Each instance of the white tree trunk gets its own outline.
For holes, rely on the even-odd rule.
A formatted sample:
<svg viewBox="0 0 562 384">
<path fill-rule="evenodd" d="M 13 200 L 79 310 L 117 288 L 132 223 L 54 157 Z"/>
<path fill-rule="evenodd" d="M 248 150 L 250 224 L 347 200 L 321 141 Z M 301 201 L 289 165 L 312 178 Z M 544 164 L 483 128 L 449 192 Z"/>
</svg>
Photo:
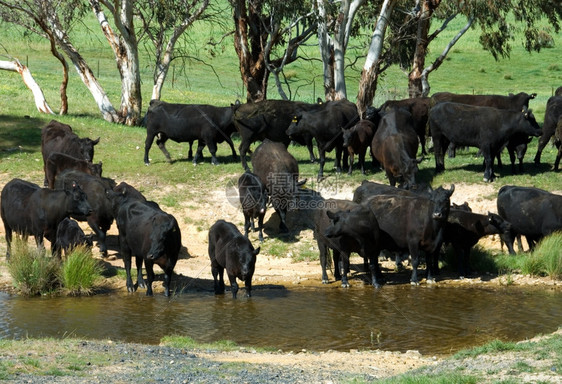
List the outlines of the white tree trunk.
<svg viewBox="0 0 562 384">
<path fill-rule="evenodd" d="M 104 90 L 95 77 L 92 71 L 83 58 L 71 43 L 66 33 L 62 28 L 55 14 L 49 14 L 48 21 L 58 44 L 72 62 L 83 83 L 88 89 L 92 95 L 104 119 L 109 122 L 120 122 L 119 116 Z"/>
<path fill-rule="evenodd" d="M 180 36 L 196 21 L 207 8 L 210 0 L 203 0 L 199 8 L 192 13 L 190 12 L 182 22 L 181 24 L 175 27 L 171 36 L 161 57 L 157 57 L 153 79 L 154 81 L 151 99 L 160 99 L 162 88 L 168 72 L 170 64 L 173 58 L 173 54 L 175 47 L 175 45 Z M 159 52 L 158 46 L 155 51 Z"/>
<path fill-rule="evenodd" d="M 372 104 L 375 94 L 378 77 L 379 62 L 383 46 L 384 39 L 388 22 L 394 6 L 398 0 L 385 0 L 382 6 L 371 40 L 366 60 L 363 69 L 359 87 L 359 92 L 357 98 L 357 105 L 360 116 L 362 116 L 368 106 Z"/>
<path fill-rule="evenodd" d="M 16 59 L 12 59 L 12 61 L 0 61 L 0 69 L 5 70 L 17 72 L 22 76 L 23 81 L 28 88 L 32 91 L 34 98 L 35 104 L 39 112 L 43 113 L 54 114 L 54 113 L 49 106 L 40 87 L 34 79 L 30 71 L 26 66 L 22 64 Z"/>
<path fill-rule="evenodd" d="M 137 125 L 140 121 L 142 102 L 140 79 L 140 74 L 137 41 L 133 23 L 132 0 L 123 0 L 111 2 L 106 0 L 90 0 L 90 4 L 104 34 L 113 49 L 117 65 L 121 78 L 121 106 L 120 110 L 121 120 L 128 125 Z M 120 36 L 116 35 L 112 29 L 101 7 L 102 3 L 107 8 L 112 15 L 115 25 L 120 32 Z"/>
</svg>

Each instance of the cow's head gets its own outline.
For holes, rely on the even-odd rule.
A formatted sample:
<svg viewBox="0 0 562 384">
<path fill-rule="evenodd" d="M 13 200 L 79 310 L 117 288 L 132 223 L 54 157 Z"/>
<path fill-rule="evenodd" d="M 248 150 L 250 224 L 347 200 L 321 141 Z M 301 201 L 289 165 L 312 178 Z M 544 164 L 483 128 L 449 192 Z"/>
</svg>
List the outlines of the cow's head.
<svg viewBox="0 0 562 384">
<path fill-rule="evenodd" d="M 374 236 L 375 231 L 378 231 L 378 224 L 373 213 L 369 208 L 362 205 L 360 205 L 351 209 L 339 211 L 326 210 L 326 214 L 331 221 L 331 225 L 326 228 L 324 235 L 329 238 L 343 236 L 347 236 L 353 238 L 360 244 Z"/>
<path fill-rule="evenodd" d="M 347 129 L 342 128 L 343 138 L 343 146 L 346 147 L 350 147 L 352 144 L 356 135 L 357 135 L 356 126 L 352 126 L 354 127 Z"/>
<path fill-rule="evenodd" d="M 403 169 L 402 168 L 401 182 L 399 187 L 408 190 L 416 188 L 416 182 L 415 178 L 418 171 L 418 165 L 423 159 L 417 159 L 407 158 L 402 165 Z"/>
<path fill-rule="evenodd" d="M 433 191 L 430 198 L 434 205 L 432 216 L 433 219 L 446 221 L 447 220 L 450 208 L 450 197 L 454 191 L 455 188 L 453 184 L 449 190 L 440 187 Z"/>
<path fill-rule="evenodd" d="M 102 173 L 102 162 L 100 162 L 96 164 L 89 164 L 89 168 L 92 175 L 94 176 L 101 177 Z"/>
<path fill-rule="evenodd" d="M 87 199 L 87 195 L 80 187 L 77 182 L 73 181 L 69 190 L 65 190 L 66 194 L 71 197 L 71 205 L 68 213 L 79 216 L 87 216 L 91 214 L 93 210 Z"/>
<path fill-rule="evenodd" d="M 93 160 L 94 154 L 94 146 L 98 144 L 100 140 L 99 136 L 96 140 L 92 140 L 88 138 L 83 138 L 79 139 L 80 147 L 84 157 L 84 160 L 91 162 Z"/>
<path fill-rule="evenodd" d="M 533 114 L 531 109 L 523 108 L 521 112 L 521 118 L 520 123 L 523 124 L 522 128 L 524 133 L 533 136 L 537 137 L 542 135 L 542 131 L 535 118 Z"/>
<path fill-rule="evenodd" d="M 510 222 L 507 221 L 497 214 L 492 213 L 488 211 L 488 222 L 497 229 L 501 240 L 510 248 L 511 246 L 510 253 L 515 253 L 512 251 L 512 244 L 514 243 L 516 234 Z"/>
<path fill-rule="evenodd" d="M 158 265 L 162 266 L 167 264 L 167 260 L 159 260 L 159 259 L 176 255 L 167 255 L 167 247 L 171 240 L 178 235 L 177 231 L 179 231 L 174 217 L 163 212 L 158 212 L 151 218 L 152 226 L 152 230 L 149 235 L 150 239 L 150 248 L 146 256 L 148 259 L 156 261 Z"/>
<path fill-rule="evenodd" d="M 245 280 L 253 275 L 255 267 L 256 258 L 260 251 L 260 247 L 254 249 L 250 241 L 246 237 L 238 236 L 232 246 L 232 248 L 235 259 L 233 261 L 238 263 L 239 274 L 237 277 L 241 279 L 241 280 Z"/>
<path fill-rule="evenodd" d="M 294 115 L 289 126 L 286 131 L 287 136 L 291 137 L 293 135 L 301 133 L 302 129 L 299 125 L 302 119 L 302 115 L 300 114 L 296 114 L 298 115 Z"/>
</svg>

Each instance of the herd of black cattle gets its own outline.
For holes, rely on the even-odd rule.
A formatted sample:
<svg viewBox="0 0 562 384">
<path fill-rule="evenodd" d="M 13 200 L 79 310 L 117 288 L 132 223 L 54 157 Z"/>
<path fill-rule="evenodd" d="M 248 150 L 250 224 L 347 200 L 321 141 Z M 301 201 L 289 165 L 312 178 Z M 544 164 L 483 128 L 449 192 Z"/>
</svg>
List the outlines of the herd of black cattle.
<svg viewBox="0 0 562 384">
<path fill-rule="evenodd" d="M 280 232 L 287 232 L 286 215 L 291 201 L 299 198 L 303 181 L 299 181 L 298 163 L 287 149 L 292 141 L 308 146 L 311 161 L 316 161 L 312 147 L 316 140 L 319 156 L 318 180 L 322 180 L 326 153 L 335 150 L 335 167 L 338 171 L 349 162 L 348 173 L 352 172 L 354 154 L 358 155 L 360 168 L 363 173 L 367 148 L 386 173 L 391 186 L 365 180 L 355 191 L 353 201 L 330 199 L 323 200 L 314 213 L 314 233 L 318 243 L 323 282 L 328 282 L 326 268 L 331 249 L 334 263 L 334 277 L 348 287 L 349 255 L 354 252 L 362 256 L 374 286 L 379 287 L 385 282 L 378 263 L 380 250 L 410 254 L 412 265 L 411 283 L 417 284 L 420 253 L 425 256 L 427 281 L 433 281 L 438 271 L 438 257 L 442 244 L 450 243 L 456 252 L 461 276 L 469 274 L 469 252 L 482 236 L 498 234 L 512 254 L 515 237 L 525 236 L 531 248 L 544 236 L 562 229 L 562 196 L 535 188 L 512 186 L 501 187 L 497 199 L 498 214 L 476 214 L 467 205 L 451 206 L 450 198 L 455 188 L 423 188 L 416 183 L 418 145 L 426 156 L 426 135 L 432 138 L 437 173 L 444 170 L 444 154 L 448 150 L 451 157 L 457 147 L 478 146 L 485 160 L 484 181 L 494 181 L 493 163 L 504 148 L 508 148 L 513 172 L 517 156 L 520 168 L 531 136 L 540 136 L 535 162 L 540 163 L 541 152 L 553 135 L 558 149 L 554 167 L 557 171 L 562 153 L 562 90 L 561 86 L 547 103 L 543 127 L 539 127 L 528 105 L 535 95 L 460 95 L 442 92 L 429 97 L 386 102 L 379 108 L 369 108 L 361 119 L 354 104 L 346 100 L 312 104 L 278 100 L 218 107 L 207 105 L 171 104 L 155 100 L 151 102 L 144 121 L 147 131 L 144 162 L 149 165 L 149 151 L 154 139 L 170 163 L 171 157 L 164 145 L 168 139 L 189 143 L 192 158 L 192 143 L 199 142 L 193 163 L 201 160 L 203 147 L 207 146 L 212 156 L 212 164 L 217 164 L 217 144 L 226 141 L 237 159 L 231 135 L 238 132 L 240 138 L 239 155 L 245 171 L 239 178 L 238 193 L 245 220 L 244 235 L 231 223 L 219 219 L 209 230 L 209 253 L 216 294 L 224 293 L 223 273 L 226 268 L 234 298 L 238 290 L 237 278 L 244 281 L 248 297 L 251 293 L 251 283 L 259 247 L 255 250 L 248 238 L 249 231 L 258 219 L 259 240 L 263 241 L 263 220 L 268 204 L 274 208 L 280 219 Z M 13 179 L 4 186 L 1 195 L 1 215 L 5 228 L 8 258 L 10 257 L 13 232 L 24 236 L 34 236 L 38 246 L 43 247 L 43 237 L 52 243 L 52 254 L 59 257 L 77 244 L 92 245 L 92 241 L 72 218 L 87 222 L 94 232 L 101 254 L 107 255 L 106 234 L 114 220 L 117 224 L 120 250 L 127 274 L 127 287 L 130 292 L 145 286 L 151 296 L 155 263 L 164 271 L 165 294 L 170 295 L 170 281 L 181 247 L 181 232 L 176 219 L 129 184 L 102 177 L 101 163 L 93 164 L 94 146 L 100 141 L 77 137 L 70 126 L 53 120 L 42 129 L 41 140 L 46 189 L 22 179 Z M 253 173 L 245 160 L 251 144 L 262 141 L 251 155 Z M 136 260 L 137 283 L 133 285 L 130 269 L 133 254 Z M 143 280 L 142 267 L 144 262 L 147 280 Z"/>
</svg>

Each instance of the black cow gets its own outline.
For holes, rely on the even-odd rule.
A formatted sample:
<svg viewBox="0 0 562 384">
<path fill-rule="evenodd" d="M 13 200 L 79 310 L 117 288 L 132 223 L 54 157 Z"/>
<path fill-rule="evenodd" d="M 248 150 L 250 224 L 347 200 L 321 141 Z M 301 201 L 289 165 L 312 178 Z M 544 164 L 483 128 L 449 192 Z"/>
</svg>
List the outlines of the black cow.
<svg viewBox="0 0 562 384">
<path fill-rule="evenodd" d="M 72 169 L 95 176 L 101 177 L 102 171 L 102 162 L 97 163 L 97 164 L 62 153 L 54 152 L 49 155 L 45 169 L 45 177 L 47 181 L 47 186 L 53 190 L 55 181 L 58 174 L 67 169 Z"/>
<path fill-rule="evenodd" d="M 209 230 L 208 250 L 211 263 L 212 274 L 214 279 L 214 286 L 215 294 L 223 294 L 225 289 L 224 280 L 224 272 L 225 268 L 231 285 L 232 297 L 236 299 L 239 288 L 236 278 L 244 281 L 246 290 L 246 297 L 251 297 L 252 279 L 255 269 L 256 257 L 259 253 L 260 247 L 255 250 L 248 238 L 243 236 L 234 224 L 219 219 Z"/>
<path fill-rule="evenodd" d="M 164 272 L 164 284 L 165 296 L 170 296 L 170 287 L 173 271 L 178 259 L 181 248 L 181 233 L 176 218 L 151 204 L 129 195 L 115 192 L 109 194 L 112 196 L 114 212 L 116 212 L 116 221 L 119 233 L 120 254 L 123 258 L 127 277 L 126 285 L 129 292 L 134 292 L 137 288 L 147 286 L 146 296 L 153 296 L 152 284 L 155 276 L 153 268 L 156 263 Z M 130 269 L 132 256 L 136 257 L 137 277 L 137 285 L 133 285 Z M 144 261 L 147 277 L 146 286 L 142 274 L 142 265 Z"/>
<path fill-rule="evenodd" d="M 295 158 L 288 152 L 286 147 L 282 143 L 265 140 L 256 148 L 252 156 L 252 164 L 254 172 L 265 185 L 270 201 L 273 207 L 278 214 L 280 219 L 280 223 L 279 227 L 282 232 L 288 232 L 288 228 L 286 224 L 286 214 L 289 207 L 294 199 L 299 186 L 303 182 L 298 182 L 299 170 L 298 164 Z"/>
<path fill-rule="evenodd" d="M 34 236 L 37 246 L 43 248 L 43 237 L 51 243 L 51 253 L 56 256 L 61 255 L 56 243 L 56 233 L 58 225 L 64 218 L 74 214 L 87 216 L 91 211 L 91 207 L 87 200 L 86 195 L 77 183 L 72 183 L 68 190 L 54 190 L 42 188 L 35 184 L 16 178 L 8 182 L 1 191 L 1 217 L 4 224 L 7 247 L 6 258 L 10 258 L 12 235 L 13 231 L 26 237 L 30 235 Z"/>
<path fill-rule="evenodd" d="M 66 218 L 57 225 L 56 238 L 56 244 L 57 248 L 63 251 L 66 256 L 72 251 L 72 249 L 78 246 L 84 246 L 88 248 L 91 248 L 93 244 L 91 235 L 86 235 L 76 221 L 69 218 Z"/>
<path fill-rule="evenodd" d="M 451 244 L 455 252 L 457 260 L 459 276 L 462 278 L 471 274 L 469 258 L 471 249 L 482 237 L 495 234 L 499 234 L 502 241 L 508 244 L 513 244 L 513 233 L 511 224 L 498 215 L 490 212 L 486 215 L 474 213 L 463 209 L 450 209 L 446 225 L 445 225 L 443 234 L 444 244 Z M 510 253 L 514 250 L 511 248 Z"/>
<path fill-rule="evenodd" d="M 417 97 L 415 98 L 411 98 L 399 100 L 388 100 L 380 106 L 380 111 L 383 113 L 396 108 L 402 108 L 406 109 L 411 113 L 413 122 L 413 127 L 420 141 L 422 151 L 422 155 L 427 155 L 425 146 L 427 125 L 430 107 L 432 102 L 430 97 Z"/>
<path fill-rule="evenodd" d="M 483 154 L 485 163 L 484 181 L 493 181 L 495 177 L 493 170 L 493 160 L 505 144 L 515 135 L 522 134 L 530 136 L 539 136 L 542 132 L 530 109 L 518 112 L 490 107 L 484 107 L 446 102 L 442 102 L 434 106 L 430 111 L 429 123 L 434 143 L 434 150 L 437 172 L 444 172 L 444 153 L 450 142 L 460 145 L 478 147 Z"/>
<path fill-rule="evenodd" d="M 524 107 L 528 108 L 530 99 L 531 100 L 536 97 L 536 93 L 528 94 L 524 92 L 521 92 L 517 94 L 501 95 L 487 94 L 483 95 L 463 94 L 456 94 L 448 92 L 438 92 L 431 95 L 432 104 L 443 102 L 450 102 L 480 106 L 492 107 L 507 110 L 519 111 Z"/>
<path fill-rule="evenodd" d="M 391 186 L 395 186 L 398 181 L 400 187 L 406 189 L 414 188 L 416 184 L 415 176 L 418 171 L 418 162 L 416 158 L 418 147 L 418 138 L 414 129 L 412 116 L 407 110 L 400 108 L 390 110 L 384 115 L 381 120 L 378 128 L 372 140 L 371 149 L 374 156 L 381 164 L 385 171 Z"/>
<path fill-rule="evenodd" d="M 326 267 L 331 248 L 334 265 L 334 275 L 337 280 L 341 279 L 343 288 L 349 287 L 347 275 L 349 268 L 349 258 L 351 251 L 363 256 L 365 271 L 370 271 L 372 284 L 378 288 L 383 284 L 384 280 L 378 264 L 378 256 L 380 252 L 379 243 L 379 231 L 376 219 L 372 214 L 365 214 L 365 208 L 353 202 L 345 200 L 326 199 L 322 209 L 318 209 L 315 213 L 315 220 L 314 235 L 317 241 L 320 253 L 320 262 L 322 270 L 322 283 L 328 283 Z M 354 217 L 349 221 L 347 214 Z"/>
<path fill-rule="evenodd" d="M 558 149 L 558 150 L 554 165 L 554 170 L 558 171 L 559 167 L 559 164 L 562 157 L 562 117 L 561 115 L 558 121 L 555 136 L 555 144 Z"/>
<path fill-rule="evenodd" d="M 296 115 L 301 112 L 318 108 L 323 105 L 320 101 L 316 104 L 283 100 L 265 100 L 257 103 L 248 103 L 234 107 L 234 123 L 241 138 L 241 142 L 239 148 L 241 163 L 245 170 L 249 170 L 246 159 L 251 144 L 257 141 L 269 140 L 282 143 L 287 147 L 292 140 L 302 145 L 306 145 L 308 149 L 311 162 L 314 162 L 315 158 L 312 148 L 312 136 L 309 134 L 296 135 L 291 138 L 285 133 L 287 129 Z"/>
<path fill-rule="evenodd" d="M 407 190 L 390 186 L 385 184 L 364 180 L 359 187 L 356 188 L 352 199 L 354 202 L 362 204 L 368 200 L 371 196 L 380 195 L 393 195 L 414 196 L 419 196 L 429 198 L 433 190 L 430 186 L 422 187 L 420 184 L 416 189 Z"/>
<path fill-rule="evenodd" d="M 343 144 L 344 148 L 347 148 L 349 155 L 349 167 L 348 174 L 351 175 L 354 161 L 354 155 L 357 154 L 359 159 L 359 164 L 362 174 L 365 174 L 364 166 L 367 149 L 369 149 L 374 135 L 377 128 L 373 122 L 365 119 L 360 121 L 350 129 L 343 129 Z"/>
<path fill-rule="evenodd" d="M 536 93 L 529 94 L 522 92 L 515 95 L 510 93 L 508 96 L 500 95 L 492 95 L 455 94 L 448 92 L 439 92 L 431 96 L 431 103 L 434 104 L 440 102 L 452 102 L 480 106 L 490 107 L 507 110 L 518 111 L 529 108 L 529 101 L 536 97 Z M 511 137 L 506 144 L 511 164 L 512 172 L 516 173 L 515 164 L 515 156 L 519 161 L 519 172 L 523 172 L 523 158 L 527 149 L 527 145 L 530 141 L 528 135 L 518 134 Z M 449 148 L 449 157 L 455 157 L 455 151 L 456 143 L 451 142 Z M 496 156 L 498 162 L 498 166 L 502 166 L 501 159 L 501 150 Z"/>
<path fill-rule="evenodd" d="M 540 189 L 531 187 L 511 186 L 506 185 L 501 187 L 498 193 L 497 200 L 497 207 L 499 215 L 506 220 L 511 223 L 513 230 L 516 235 L 525 235 L 530 248 L 533 249 L 536 243 L 544 237 L 556 231 L 562 230 L 562 196 Z M 513 240 L 507 245 L 511 253 L 513 250 Z"/>
<path fill-rule="evenodd" d="M 151 146 L 155 137 L 158 136 L 156 143 L 164 154 L 168 162 L 172 162 L 170 155 L 165 146 L 165 142 L 170 139 L 176 142 L 192 142 L 198 139 L 198 146 L 196 154 L 192 161 L 196 165 L 206 144 L 212 157 L 212 164 L 217 166 L 218 162 L 216 158 L 217 143 L 227 142 L 231 148 L 233 159 L 237 158 L 236 152 L 230 136 L 236 131 L 233 121 L 233 111 L 231 107 L 219 107 L 201 104 L 176 104 L 168 103 L 158 100 L 151 100 L 145 119 L 146 119 L 147 136 L 145 142 L 145 148 L 144 161 L 147 166 L 150 162 L 148 155 Z"/>
<path fill-rule="evenodd" d="M 55 188 L 60 189 L 66 189 L 71 183 L 76 182 L 86 194 L 92 209 L 91 214 L 87 216 L 73 214 L 72 217 L 79 221 L 87 221 L 90 226 L 96 235 L 100 252 L 103 256 L 107 256 L 106 234 L 114 220 L 114 215 L 112 207 L 112 201 L 108 194 L 115 186 L 115 182 L 111 179 L 94 176 L 76 170 L 68 169 L 58 175 L 54 184 Z"/>
<path fill-rule="evenodd" d="M 374 195 L 364 203 L 374 214 L 379 224 L 381 241 L 380 248 L 392 251 L 408 251 L 412 259 L 412 268 L 411 283 L 417 285 L 418 281 L 417 271 L 420 251 L 424 251 L 426 255 L 427 273 L 427 282 L 434 281 L 434 274 L 438 273 L 437 266 L 438 254 L 443 241 L 443 231 L 450 209 L 450 197 L 454 190 L 454 184 L 449 191 L 440 187 L 432 192 L 431 198 L 395 195 Z"/>
<path fill-rule="evenodd" d="M 94 154 L 94 146 L 98 144 L 100 139 L 92 140 L 88 138 L 80 138 L 73 132 L 71 126 L 52 120 L 41 130 L 41 149 L 43 160 L 45 176 L 47 173 L 48 157 L 54 152 L 63 153 L 72 157 L 92 162 Z M 44 186 L 48 186 L 47 179 L 45 178 Z"/>
<path fill-rule="evenodd" d="M 336 168 L 337 172 L 341 172 L 341 160 L 343 152 L 343 157 L 344 166 L 347 165 L 347 152 L 343 151 L 343 141 L 342 128 L 348 129 L 358 122 L 359 118 L 356 105 L 347 100 L 339 100 L 323 104 L 318 108 L 297 114 L 285 133 L 290 137 L 295 137 L 295 135 L 310 135 L 315 138 L 318 147 L 320 168 L 319 167 L 318 180 L 322 180 L 325 161 L 325 154 L 335 149 L 336 155 Z"/>
<path fill-rule="evenodd" d="M 113 187 L 113 192 L 114 192 L 120 195 L 119 199 L 127 199 L 130 201 L 137 200 L 146 204 L 152 205 L 155 209 L 160 209 L 159 205 L 156 202 L 147 200 L 145 196 L 139 191 L 135 188 L 129 184 L 125 182 L 120 182 L 119 184 Z M 109 192 L 108 193 L 109 196 L 116 196 Z M 114 211 L 114 215 L 118 213 Z"/>
<path fill-rule="evenodd" d="M 254 223 L 254 219 L 258 218 L 258 224 L 259 238 L 260 242 L 264 242 L 263 233 L 263 222 L 268 201 L 267 191 L 264 184 L 258 176 L 248 171 L 247 171 L 239 177 L 238 183 L 239 197 L 245 220 L 244 229 L 245 236 L 248 238 L 250 226 L 255 231 Z"/>
<path fill-rule="evenodd" d="M 535 164 L 539 166 L 542 152 L 546 146 L 553 135 L 555 135 L 556 130 L 559 119 L 562 117 L 562 96 L 552 96 L 547 101 L 544 120 L 542 130 L 542 134 L 539 140 L 537 151 L 534 160 Z"/>
</svg>

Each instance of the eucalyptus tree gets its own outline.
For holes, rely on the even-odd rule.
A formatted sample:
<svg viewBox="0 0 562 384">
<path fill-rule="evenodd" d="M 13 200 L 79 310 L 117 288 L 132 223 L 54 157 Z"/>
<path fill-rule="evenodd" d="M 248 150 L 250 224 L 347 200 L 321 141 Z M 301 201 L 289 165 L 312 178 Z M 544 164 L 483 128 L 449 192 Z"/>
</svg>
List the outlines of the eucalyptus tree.
<svg viewBox="0 0 562 384">
<path fill-rule="evenodd" d="M 145 0 L 136 2 L 135 9 L 135 13 L 141 21 L 142 26 L 140 34 L 145 35 L 153 45 L 154 65 L 152 93 L 151 99 L 160 99 L 163 85 L 169 70 L 170 64 L 177 56 L 177 49 L 176 45 L 181 37 L 195 21 L 200 19 L 209 5 L 209 0 Z"/>
<path fill-rule="evenodd" d="M 248 102 L 254 102 L 266 100 L 269 77 L 271 73 L 275 73 L 278 89 L 282 98 L 289 98 L 282 89 L 280 79 L 284 66 L 298 59 L 298 49 L 313 35 L 315 28 L 309 0 L 229 0 L 233 10 L 233 16 L 235 27 L 233 38 L 236 52 L 238 56 L 241 75 L 247 93 L 246 97 Z"/>
<path fill-rule="evenodd" d="M 480 34 L 479 41 L 483 48 L 488 51 L 497 60 L 501 58 L 509 58 L 512 48 L 512 44 L 521 36 L 521 43 L 527 51 L 538 51 L 552 44 L 551 28 L 557 34 L 560 30 L 560 24 L 562 17 L 562 3 L 558 0 L 498 0 L 494 1 L 480 0 L 468 0 L 461 2 L 454 0 L 418 0 L 417 12 L 414 16 L 417 21 L 416 49 L 411 59 L 412 65 L 408 78 L 409 84 L 408 89 L 411 97 L 422 96 L 427 96 L 430 91 L 428 76 L 441 65 L 452 47 L 464 34 L 470 28 L 480 28 Z M 449 42 L 443 51 L 430 65 L 426 66 L 425 61 L 430 45 L 442 31 L 448 27 L 450 21 L 458 17 L 466 20 L 463 26 Z M 436 20 L 441 24 L 430 33 L 431 20 Z"/>
<path fill-rule="evenodd" d="M 61 106 L 59 114 L 66 114 L 68 110 L 67 86 L 69 77 L 67 60 L 57 47 L 58 47 L 69 57 L 82 80 L 87 86 L 95 99 L 100 110 L 106 120 L 113 121 L 117 119 L 117 114 L 106 94 L 81 55 L 71 42 L 67 32 L 74 25 L 76 20 L 82 17 L 86 9 L 83 2 L 79 0 L 64 1 L 24 0 L 0 0 L 0 16 L 4 21 L 16 24 L 33 33 L 48 39 L 52 55 L 61 63 L 63 76 L 60 89 Z"/>
</svg>

